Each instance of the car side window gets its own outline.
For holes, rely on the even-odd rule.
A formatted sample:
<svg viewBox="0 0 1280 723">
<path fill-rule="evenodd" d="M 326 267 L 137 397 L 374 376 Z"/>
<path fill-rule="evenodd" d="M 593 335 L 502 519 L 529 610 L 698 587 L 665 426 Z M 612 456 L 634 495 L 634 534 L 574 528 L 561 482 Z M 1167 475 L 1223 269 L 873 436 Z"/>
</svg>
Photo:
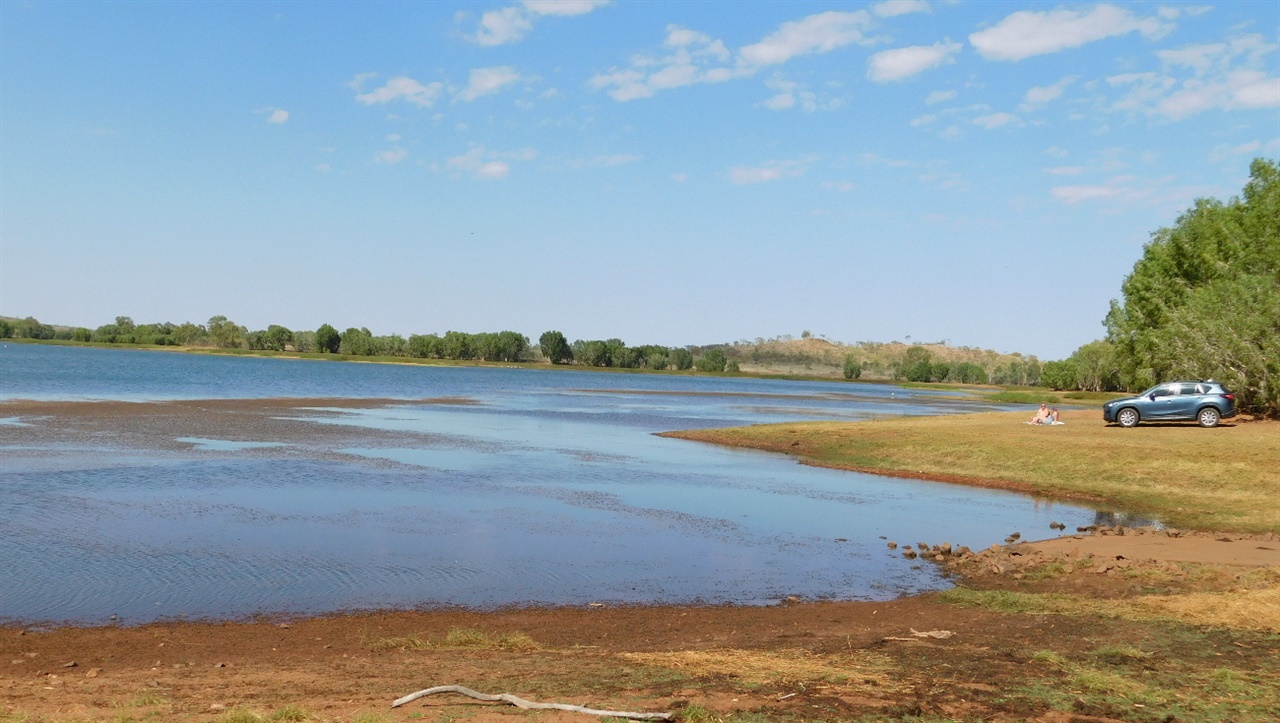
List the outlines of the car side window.
<svg viewBox="0 0 1280 723">
<path fill-rule="evenodd" d="M 1154 390 L 1153 395 L 1155 397 L 1163 397 L 1176 395 L 1177 391 L 1175 386 L 1169 385 L 1165 385 L 1159 387 Z"/>
<path fill-rule="evenodd" d="M 1181 384 L 1181 395 L 1196 395 L 1204 393 L 1203 385 L 1197 384 Z"/>
</svg>

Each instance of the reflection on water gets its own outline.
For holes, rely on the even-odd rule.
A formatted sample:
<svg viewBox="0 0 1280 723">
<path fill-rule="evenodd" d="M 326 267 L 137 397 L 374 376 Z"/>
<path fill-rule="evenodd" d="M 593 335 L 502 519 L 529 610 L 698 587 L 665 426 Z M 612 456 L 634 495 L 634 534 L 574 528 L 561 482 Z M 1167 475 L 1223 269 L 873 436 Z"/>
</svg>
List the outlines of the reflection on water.
<svg viewBox="0 0 1280 723">
<path fill-rule="evenodd" d="M 881 599 L 945 585 L 932 567 L 888 551 L 885 539 L 988 546 L 1016 529 L 1028 539 L 1049 535 L 1049 521 L 1088 525 L 1095 511 L 1001 492 L 805 467 L 779 456 L 656 437 L 656 431 L 799 418 L 850 418 L 973 410 L 974 403 L 890 387 L 486 369 L 383 367 L 105 352 L 92 364 L 77 356 L 60 377 L 47 368 L 59 355 L 34 346 L 46 360 L 36 378 L 0 375 L 0 396 L 100 396 L 102 379 L 160 379 L 119 396 L 162 399 L 195 394 L 214 361 L 229 393 L 250 397 L 304 392 L 374 397 L 466 396 L 477 404 L 290 410 L 287 418 L 305 420 L 297 437 L 244 440 L 244 427 L 210 436 L 172 436 L 147 448 L 60 444 L 22 446 L 0 425 L 0 571 L 0 619 L 101 621 L 114 614 L 133 622 L 173 616 L 234 617 L 264 611 L 319 612 L 368 607 L 687 602 L 771 603 L 784 597 Z M 306 370 L 312 381 L 268 370 L 266 363 Z M 134 362 L 160 369 L 114 369 Z M 18 419 L 40 430 L 49 420 Z"/>
</svg>

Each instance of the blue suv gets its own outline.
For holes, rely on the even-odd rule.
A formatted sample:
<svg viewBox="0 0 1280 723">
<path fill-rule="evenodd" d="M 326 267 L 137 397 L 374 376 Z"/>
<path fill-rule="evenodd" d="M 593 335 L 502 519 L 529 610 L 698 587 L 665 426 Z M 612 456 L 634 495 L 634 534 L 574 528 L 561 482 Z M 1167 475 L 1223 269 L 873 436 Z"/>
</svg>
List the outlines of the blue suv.
<svg viewBox="0 0 1280 723">
<path fill-rule="evenodd" d="M 1214 380 L 1180 381 L 1163 383 L 1149 389 L 1137 396 L 1113 400 L 1103 404 L 1103 415 L 1106 422 L 1118 424 L 1126 428 L 1134 427 L 1141 421 L 1196 421 L 1203 427 L 1215 427 L 1221 419 L 1233 417 L 1236 413 L 1234 394 Z"/>
</svg>

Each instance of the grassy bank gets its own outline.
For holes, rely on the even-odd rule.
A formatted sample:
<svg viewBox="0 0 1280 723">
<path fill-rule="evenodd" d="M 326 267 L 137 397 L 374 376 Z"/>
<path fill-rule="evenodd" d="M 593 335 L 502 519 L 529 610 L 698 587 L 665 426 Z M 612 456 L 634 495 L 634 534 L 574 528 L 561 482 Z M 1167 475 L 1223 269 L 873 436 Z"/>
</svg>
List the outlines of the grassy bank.
<svg viewBox="0 0 1280 723">
<path fill-rule="evenodd" d="M 1050 497 L 1096 500 L 1132 512 L 1151 514 L 1174 526 L 1201 529 L 1247 531 L 1280 531 L 1280 425 L 1273 422 L 1239 422 L 1211 430 L 1187 425 L 1142 426 L 1129 430 L 1106 426 L 1097 411 L 1067 412 L 1064 426 L 1040 427 L 1023 424 L 1030 415 L 1021 412 L 892 419 L 853 423 L 831 422 L 798 423 L 678 432 L 666 436 L 786 453 L 820 466 L 878 471 L 1026 491 Z"/>
</svg>

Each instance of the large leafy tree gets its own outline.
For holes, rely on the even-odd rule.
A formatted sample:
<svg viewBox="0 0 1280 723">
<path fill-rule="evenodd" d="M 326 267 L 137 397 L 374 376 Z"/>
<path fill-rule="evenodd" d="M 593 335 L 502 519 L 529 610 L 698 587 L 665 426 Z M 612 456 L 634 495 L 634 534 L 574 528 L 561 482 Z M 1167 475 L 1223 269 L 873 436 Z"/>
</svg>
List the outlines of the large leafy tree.
<svg viewBox="0 0 1280 723">
<path fill-rule="evenodd" d="M 544 357 L 552 364 L 563 364 L 573 360 L 573 355 L 566 337 L 560 331 L 550 330 L 543 333 L 539 339 L 540 350 Z"/>
<path fill-rule="evenodd" d="M 1251 166 L 1251 176 L 1241 196 L 1225 202 L 1201 198 L 1170 227 L 1157 230 L 1122 286 L 1123 301 L 1113 301 L 1106 323 L 1122 383 L 1131 389 L 1178 377 L 1213 377 L 1226 383 L 1240 395 L 1240 406 L 1248 411 L 1279 414 L 1280 340 L 1280 168 L 1275 161 L 1256 159 Z"/>
</svg>

